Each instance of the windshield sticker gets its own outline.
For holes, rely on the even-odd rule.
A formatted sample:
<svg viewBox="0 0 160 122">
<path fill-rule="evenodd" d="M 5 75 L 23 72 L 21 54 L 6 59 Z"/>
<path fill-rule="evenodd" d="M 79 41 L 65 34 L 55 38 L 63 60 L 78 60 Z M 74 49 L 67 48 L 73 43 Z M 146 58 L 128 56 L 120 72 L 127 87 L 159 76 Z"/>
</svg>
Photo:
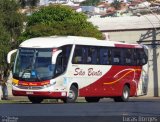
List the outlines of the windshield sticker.
<svg viewBox="0 0 160 122">
<path fill-rule="evenodd" d="M 32 76 L 35 76 L 37 74 L 35 73 L 37 72 L 33 71 L 31 73 Z"/>
<path fill-rule="evenodd" d="M 31 78 L 31 73 L 24 73 L 22 77 L 23 78 Z"/>
</svg>

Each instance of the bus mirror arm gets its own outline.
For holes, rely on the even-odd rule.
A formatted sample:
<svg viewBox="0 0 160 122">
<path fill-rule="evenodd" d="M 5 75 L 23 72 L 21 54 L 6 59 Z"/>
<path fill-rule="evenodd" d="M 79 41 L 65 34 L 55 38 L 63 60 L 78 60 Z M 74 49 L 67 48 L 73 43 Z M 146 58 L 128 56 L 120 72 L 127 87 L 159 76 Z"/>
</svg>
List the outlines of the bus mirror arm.
<svg viewBox="0 0 160 122">
<path fill-rule="evenodd" d="M 55 52 L 52 59 L 52 64 L 55 64 L 56 62 L 57 57 L 62 51 L 63 50 L 59 50 Z"/>
<path fill-rule="evenodd" d="M 11 64 L 9 63 L 11 63 L 11 58 L 12 54 L 16 53 L 17 51 L 17 49 L 15 49 L 11 51 L 7 54 L 7 63 Z"/>
</svg>

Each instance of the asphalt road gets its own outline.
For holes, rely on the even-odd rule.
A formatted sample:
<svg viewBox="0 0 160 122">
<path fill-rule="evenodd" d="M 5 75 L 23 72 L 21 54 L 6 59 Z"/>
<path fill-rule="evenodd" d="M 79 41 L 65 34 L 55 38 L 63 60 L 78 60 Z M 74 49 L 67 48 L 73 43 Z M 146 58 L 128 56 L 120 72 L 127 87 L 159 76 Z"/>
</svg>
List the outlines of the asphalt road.
<svg viewBox="0 0 160 122">
<path fill-rule="evenodd" d="M 112 100 L 108 99 L 104 99 L 100 101 L 102 102 L 96 103 L 88 103 L 82 102 L 66 104 L 60 103 L 55 103 L 29 104 L 31 103 L 23 104 L 0 104 L 0 117 L 1 115 L 0 121 L 7 122 L 23 122 L 27 122 L 32 120 L 35 122 L 46 122 L 51 121 L 53 122 L 62 121 L 66 122 L 71 121 L 82 122 L 82 120 L 87 122 L 90 121 L 94 122 L 95 121 L 97 122 L 109 120 L 109 122 L 113 121 L 116 122 L 116 121 L 121 122 L 131 122 L 129 121 L 136 122 L 160 122 L 160 99 L 132 99 L 128 102 L 113 102 Z M 6 121 L 9 119 L 11 121 Z"/>
</svg>

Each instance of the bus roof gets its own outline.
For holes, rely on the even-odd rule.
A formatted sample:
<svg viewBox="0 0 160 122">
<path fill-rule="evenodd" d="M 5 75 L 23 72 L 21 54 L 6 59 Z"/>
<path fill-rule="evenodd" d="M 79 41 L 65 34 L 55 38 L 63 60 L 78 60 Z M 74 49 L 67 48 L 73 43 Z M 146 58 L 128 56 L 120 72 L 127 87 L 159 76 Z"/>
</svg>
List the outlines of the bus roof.
<svg viewBox="0 0 160 122">
<path fill-rule="evenodd" d="M 52 36 L 48 37 L 42 37 L 32 38 L 25 41 L 20 44 L 20 47 L 31 48 L 54 48 L 59 47 L 65 45 L 73 44 L 82 45 L 88 45 L 99 46 L 103 46 L 120 47 L 124 47 L 128 48 L 126 47 L 135 48 L 141 48 L 143 47 L 138 44 L 130 44 L 119 42 L 114 41 L 100 40 L 95 39 L 97 38 L 88 37 L 72 36 Z"/>
</svg>

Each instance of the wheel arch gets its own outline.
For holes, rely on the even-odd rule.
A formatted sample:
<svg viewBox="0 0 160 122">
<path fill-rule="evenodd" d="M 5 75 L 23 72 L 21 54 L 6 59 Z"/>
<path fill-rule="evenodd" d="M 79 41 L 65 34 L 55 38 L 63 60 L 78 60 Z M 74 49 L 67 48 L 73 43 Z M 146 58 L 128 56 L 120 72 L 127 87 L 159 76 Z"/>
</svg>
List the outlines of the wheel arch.
<svg viewBox="0 0 160 122">
<path fill-rule="evenodd" d="M 68 90 L 67 94 L 68 96 L 69 91 L 71 87 L 71 86 L 75 86 L 76 87 L 78 91 L 78 96 L 79 94 L 79 86 L 77 82 L 71 82 L 68 87 L 68 88 L 67 92 Z"/>
<path fill-rule="evenodd" d="M 129 98 L 131 95 L 132 89 L 131 88 L 131 84 L 127 82 L 127 84 L 126 82 L 123 86 L 122 93 L 123 95 L 123 90 L 125 87 L 126 85 L 129 89 Z"/>
<path fill-rule="evenodd" d="M 67 97 L 61 100 L 65 101 L 63 102 L 66 103 L 72 103 L 76 101 L 79 94 L 77 93 L 79 92 L 78 88 L 78 84 L 74 82 L 72 83 L 70 83 L 70 85 L 68 87 Z"/>
<path fill-rule="evenodd" d="M 72 85 L 76 87 L 78 90 L 79 88 L 78 83 L 74 82 L 70 85 L 71 88 Z"/>
<path fill-rule="evenodd" d="M 127 86 L 130 90 L 131 88 L 131 87 L 130 83 L 125 83 L 123 87 Z"/>
<path fill-rule="evenodd" d="M 130 82 L 132 83 L 127 82 L 123 85 L 123 89 L 126 85 L 129 89 L 130 93 L 130 97 L 135 96 L 135 95 L 137 91 L 137 89 L 135 83 Z"/>
</svg>

